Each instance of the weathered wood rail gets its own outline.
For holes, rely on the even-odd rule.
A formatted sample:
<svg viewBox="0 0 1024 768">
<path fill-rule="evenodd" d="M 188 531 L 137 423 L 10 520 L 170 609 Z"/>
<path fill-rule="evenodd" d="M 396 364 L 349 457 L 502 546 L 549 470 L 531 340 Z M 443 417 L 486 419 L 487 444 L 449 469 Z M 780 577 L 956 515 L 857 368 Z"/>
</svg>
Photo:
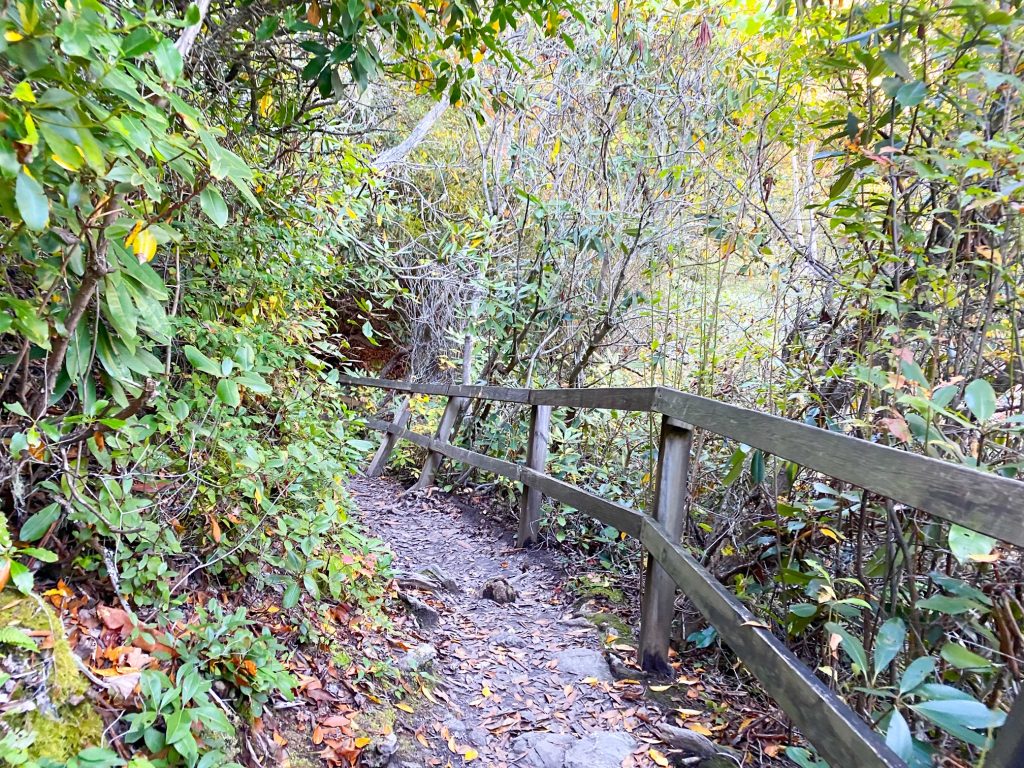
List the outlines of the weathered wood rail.
<svg viewBox="0 0 1024 768">
<path fill-rule="evenodd" d="M 642 596 L 639 657 L 646 671 L 666 670 L 676 587 L 686 595 L 833 768 L 897 768 L 905 764 L 878 735 L 682 547 L 680 540 L 686 513 L 689 455 L 695 427 L 728 437 L 813 470 L 1017 546 L 1024 546 L 1024 483 L 847 436 L 839 433 L 667 388 L 522 389 L 471 385 L 424 384 L 346 376 L 342 384 L 449 398 L 436 435 L 432 437 L 408 430 L 408 400 L 399 405 L 393 422 L 367 420 L 367 425 L 386 434 L 367 474 L 380 474 L 399 438 L 428 449 L 417 487 L 430 486 L 444 457 L 523 484 L 518 542 L 521 547 L 537 541 L 541 498 L 546 495 L 639 539 L 648 553 Z M 562 407 L 648 412 L 662 415 L 653 509 L 648 516 L 545 474 L 552 408 Z M 523 404 L 532 407 L 526 466 L 452 445 L 448 440 L 460 410 L 470 398 Z M 1024 697 L 1019 697 L 986 762 L 986 768 L 1019 768 L 1024 765 Z"/>
</svg>

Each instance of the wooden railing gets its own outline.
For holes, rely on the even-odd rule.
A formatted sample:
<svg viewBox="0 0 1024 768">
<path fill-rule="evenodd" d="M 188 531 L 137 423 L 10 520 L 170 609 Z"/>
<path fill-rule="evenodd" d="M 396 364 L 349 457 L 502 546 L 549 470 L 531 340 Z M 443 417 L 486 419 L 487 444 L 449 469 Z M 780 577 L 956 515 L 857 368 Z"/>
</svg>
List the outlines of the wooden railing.
<svg viewBox="0 0 1024 768">
<path fill-rule="evenodd" d="M 836 768 L 893 768 L 906 765 L 865 722 L 680 545 L 686 511 L 689 455 L 695 427 L 728 437 L 821 473 L 1012 544 L 1024 547 L 1024 483 L 668 388 L 534 389 L 415 383 L 342 376 L 342 384 L 449 398 L 434 438 L 408 430 L 408 400 L 398 406 L 394 422 L 368 420 L 367 425 L 386 434 L 367 472 L 379 475 L 399 438 L 427 448 L 427 456 L 416 487 L 431 486 L 443 456 L 523 484 L 518 541 L 521 547 L 537 542 L 542 495 L 554 498 L 640 540 L 648 555 L 643 585 L 638 655 L 645 671 L 660 672 L 668 669 L 669 640 L 677 587 L 694 604 L 824 758 Z M 554 407 L 610 409 L 656 413 L 662 416 L 653 511 L 646 515 L 545 474 L 551 412 Z M 452 445 L 448 440 L 461 410 L 470 398 L 530 405 L 531 417 L 527 461 L 525 466 Z M 1024 697 L 1019 697 L 986 763 L 986 768 L 1019 768 L 1024 765 Z"/>
</svg>

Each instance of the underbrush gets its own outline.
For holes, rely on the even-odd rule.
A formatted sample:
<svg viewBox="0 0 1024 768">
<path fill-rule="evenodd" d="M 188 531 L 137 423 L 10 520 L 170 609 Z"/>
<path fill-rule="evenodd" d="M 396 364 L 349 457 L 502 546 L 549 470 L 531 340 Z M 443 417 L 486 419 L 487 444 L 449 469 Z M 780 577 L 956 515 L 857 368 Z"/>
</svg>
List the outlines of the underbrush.
<svg viewBox="0 0 1024 768">
<path fill-rule="evenodd" d="M 688 516 L 683 542 L 704 565 L 869 721 L 875 722 L 912 766 L 926 766 L 939 754 L 983 755 L 995 730 L 1004 722 L 1021 652 L 1022 564 L 1018 550 L 959 526 L 942 523 L 760 451 L 708 435 L 699 435 L 694 447 Z M 656 436 L 647 417 L 599 411 L 555 411 L 547 472 L 628 507 L 647 508 L 653 485 Z M 622 606 L 623 593 L 637 598 L 641 560 L 639 543 L 571 508 L 546 501 L 541 534 L 569 557 L 578 604 L 614 639 L 629 636 L 624 627 L 604 614 L 635 619 L 635 606 Z M 929 401 L 915 393 L 932 391 L 926 380 L 915 386 L 902 380 L 895 394 L 921 410 L 921 424 L 909 436 L 911 447 L 923 447 L 929 431 L 922 418 L 943 419 L 945 432 L 980 428 L 995 442 L 992 469 L 1012 475 L 1016 465 L 999 466 L 1003 443 L 1017 439 L 1018 419 L 997 417 L 986 382 L 974 383 L 959 410 L 933 404 L 949 395 L 938 390 Z M 476 419 L 472 410 L 454 441 L 505 460 L 524 462 L 527 414 L 513 406 Z M 687 665 L 700 664 L 726 673 L 738 663 L 715 630 L 681 595 L 674 644 Z M 519 486 L 449 463 L 438 482 L 442 487 L 457 488 L 467 481 L 499 499 L 502 506 L 517 508 Z M 435 428 L 442 404 L 420 398 L 414 401 L 412 429 L 429 434 Z M 419 448 L 397 448 L 397 466 L 414 470 L 422 456 Z M 794 745 L 786 754 L 802 766 L 819 765 L 811 751 Z M 965 450 L 964 464 L 977 463 Z M 949 454 L 961 450 L 949 441 Z"/>
<path fill-rule="evenodd" d="M 361 635 L 386 629 L 390 554 L 355 521 L 345 483 L 373 445 L 355 437 L 360 419 L 348 408 L 334 368 L 344 355 L 329 297 L 353 293 L 367 312 L 380 275 L 359 275 L 344 257 L 359 223 L 356 202 L 339 218 L 337 202 L 362 183 L 355 163 L 323 169 L 334 198 L 322 199 L 290 174 L 258 174 L 259 156 L 193 106 L 178 52 L 164 30 L 180 28 L 180 19 L 118 17 L 99 4 L 70 2 L 57 15 L 51 7 L 29 2 L 1 18 L 5 70 L 21 82 L 14 95 L 0 97 L 0 198 L 5 283 L 0 291 L 0 392 L 4 403 L 0 471 L 5 515 L 0 519 L 0 603 L 44 604 L 55 625 L 42 628 L 25 617 L 12 619 L 0 640 L 3 682 L 0 686 L 0 722 L 0 757 L 9 764 L 29 766 L 227 766 L 256 759 L 274 746 L 252 736 L 280 703 L 315 685 L 319 660 L 349 653 L 355 684 L 384 697 L 395 684 L 386 660 L 361 658 Z M 75 681 L 74 703 L 46 705 L 68 676 Z M 50 736 L 74 729 L 55 749 Z"/>
</svg>

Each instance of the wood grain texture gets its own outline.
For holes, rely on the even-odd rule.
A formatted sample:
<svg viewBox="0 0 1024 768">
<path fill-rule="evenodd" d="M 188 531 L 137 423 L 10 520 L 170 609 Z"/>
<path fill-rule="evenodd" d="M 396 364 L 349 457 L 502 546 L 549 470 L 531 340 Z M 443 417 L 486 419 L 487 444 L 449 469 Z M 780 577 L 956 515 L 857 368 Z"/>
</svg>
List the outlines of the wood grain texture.
<svg viewBox="0 0 1024 768">
<path fill-rule="evenodd" d="M 645 412 L 652 409 L 657 388 L 614 388 L 529 390 L 529 402 L 533 405 L 546 405 L 558 407 L 590 408 Z"/>
<path fill-rule="evenodd" d="M 1021 768 L 1024 764 L 1024 697 L 1018 694 L 1005 723 L 998 731 L 995 744 L 985 763 L 986 768 Z"/>
<path fill-rule="evenodd" d="M 457 422 L 463 406 L 466 402 L 464 398 L 449 397 L 439 423 L 435 438 L 440 443 L 446 443 Z M 443 454 L 433 450 L 428 450 L 427 456 L 422 467 L 419 478 L 410 490 L 419 490 L 433 485 L 437 470 L 440 466 Z"/>
<path fill-rule="evenodd" d="M 584 490 L 570 484 L 522 467 L 520 474 L 521 481 L 536 488 L 546 495 L 593 516 L 604 523 L 633 536 L 639 536 L 645 516 L 640 512 L 604 499 L 596 494 Z"/>
<path fill-rule="evenodd" d="M 665 388 L 658 388 L 654 406 L 657 411 L 731 438 L 918 509 L 1019 546 L 1024 546 L 1024 483 L 939 460 L 914 454 L 801 423 Z"/>
<path fill-rule="evenodd" d="M 536 405 L 531 407 L 530 427 L 526 467 L 540 474 L 545 472 L 550 441 L 550 426 L 552 406 Z M 543 495 L 539 489 L 529 484 L 524 484 L 520 504 L 519 524 L 517 535 L 517 544 L 520 548 L 534 545 L 539 541 L 540 515 Z"/>
<path fill-rule="evenodd" d="M 399 438 L 390 432 L 385 431 L 382 441 L 370 463 L 366 471 L 367 477 L 378 477 L 386 468 L 392 452 Z M 409 397 L 403 398 L 397 409 L 392 423 L 403 430 L 410 420 Z"/>
<path fill-rule="evenodd" d="M 1024 482 L 878 444 L 817 427 L 663 387 L 637 388 L 530 390 L 507 388 L 428 385 L 344 376 L 341 383 L 410 392 L 437 393 L 465 390 L 470 397 L 566 407 L 584 407 L 658 412 L 755 447 L 798 464 L 1012 544 L 1024 547 Z"/>
<path fill-rule="evenodd" d="M 678 542 L 682 534 L 686 517 L 689 465 L 693 434 L 692 429 L 667 416 L 663 416 L 660 434 L 653 516 L 665 529 L 673 542 Z M 672 673 L 668 655 L 675 610 L 676 582 L 654 557 L 648 557 L 644 569 L 638 654 L 641 666 L 645 671 L 666 677 Z"/>
<path fill-rule="evenodd" d="M 833 693 L 724 587 L 679 545 L 673 542 L 668 532 L 657 522 L 646 518 L 641 535 L 642 543 L 670 574 L 683 592 L 718 631 L 720 635 L 792 719 L 802 733 L 834 768 L 905 768 L 905 764 L 864 721 Z"/>
</svg>

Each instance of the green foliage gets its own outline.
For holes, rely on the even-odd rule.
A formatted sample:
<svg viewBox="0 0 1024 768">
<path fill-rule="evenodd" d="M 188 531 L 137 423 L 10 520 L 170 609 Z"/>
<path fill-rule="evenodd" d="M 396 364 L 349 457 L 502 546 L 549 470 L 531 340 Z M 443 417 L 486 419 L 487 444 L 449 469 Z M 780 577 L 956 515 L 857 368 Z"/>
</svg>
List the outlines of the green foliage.
<svg viewBox="0 0 1024 768">
<path fill-rule="evenodd" d="M 173 683 L 164 672 L 147 670 L 142 673 L 140 684 L 143 701 L 142 711 L 128 715 L 129 727 L 123 738 L 130 744 L 142 743 L 152 753 L 165 753 L 166 757 L 152 760 L 155 767 L 184 765 L 190 768 L 218 765 L 237 766 L 223 751 L 234 732 L 234 727 L 224 712 L 209 695 L 210 683 L 204 680 L 193 670 L 186 669 Z M 204 744 L 202 757 L 196 735 L 202 738 Z"/>
<path fill-rule="evenodd" d="M 284 663 L 286 649 L 265 627 L 258 635 L 253 632 L 253 622 L 248 619 L 244 608 L 239 608 L 229 615 L 217 601 L 212 600 L 205 606 L 198 606 L 196 618 L 199 631 L 179 641 L 178 651 L 181 662 L 175 682 L 182 690 L 182 701 L 185 705 L 195 698 L 196 692 L 209 692 L 212 680 L 221 680 L 240 701 L 238 710 L 246 716 L 260 717 L 271 694 L 280 692 L 288 701 L 297 682 Z"/>
</svg>

